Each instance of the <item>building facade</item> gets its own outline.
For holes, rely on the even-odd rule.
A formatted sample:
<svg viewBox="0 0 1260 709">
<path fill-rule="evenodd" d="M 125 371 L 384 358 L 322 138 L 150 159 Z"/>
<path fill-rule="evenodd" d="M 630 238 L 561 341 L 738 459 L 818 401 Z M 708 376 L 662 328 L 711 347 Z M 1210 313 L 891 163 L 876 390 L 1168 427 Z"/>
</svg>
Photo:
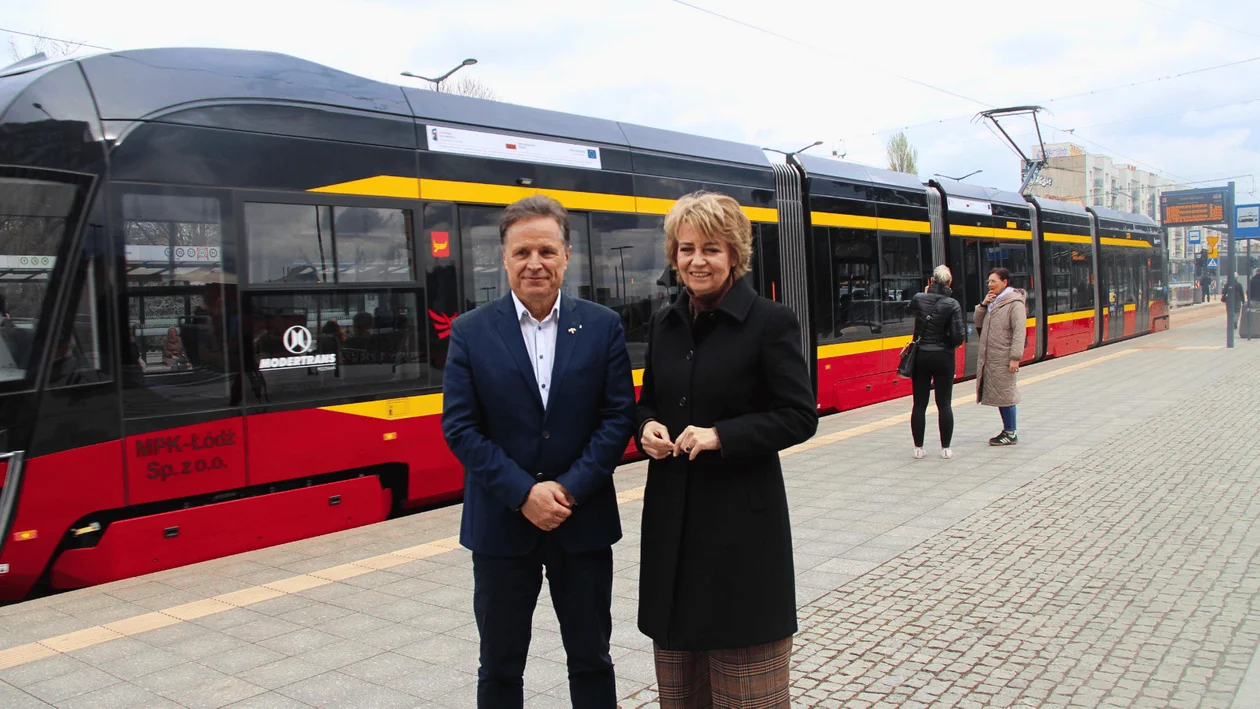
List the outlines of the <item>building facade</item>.
<svg viewBox="0 0 1260 709">
<path fill-rule="evenodd" d="M 1029 188 L 1029 195 L 1072 202 L 1085 207 L 1103 207 L 1147 216 L 1160 223 L 1159 196 L 1164 191 L 1180 189 L 1176 182 L 1132 165 L 1117 163 L 1107 155 L 1092 153 L 1073 143 L 1057 143 L 1045 145 L 1047 162 Z M 1173 259 L 1193 257 L 1194 249 L 1186 244 L 1187 230 L 1182 227 L 1169 230 L 1169 254 Z M 1036 158 L 1041 156 L 1040 148 L 1033 148 L 1031 152 Z"/>
</svg>

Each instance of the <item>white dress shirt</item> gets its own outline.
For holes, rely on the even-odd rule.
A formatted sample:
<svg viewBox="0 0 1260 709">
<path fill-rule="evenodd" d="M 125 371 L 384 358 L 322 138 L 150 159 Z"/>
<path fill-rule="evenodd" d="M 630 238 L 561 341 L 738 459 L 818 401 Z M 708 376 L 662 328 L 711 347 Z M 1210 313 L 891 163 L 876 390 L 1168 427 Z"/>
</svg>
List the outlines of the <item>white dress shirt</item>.
<svg viewBox="0 0 1260 709">
<path fill-rule="evenodd" d="M 518 316 L 521 332 L 528 355 L 532 365 L 544 408 L 547 406 L 552 376 L 559 325 L 560 296 L 557 294 L 556 300 L 548 316 L 541 321 L 536 320 L 513 292 L 512 297 Z"/>
</svg>

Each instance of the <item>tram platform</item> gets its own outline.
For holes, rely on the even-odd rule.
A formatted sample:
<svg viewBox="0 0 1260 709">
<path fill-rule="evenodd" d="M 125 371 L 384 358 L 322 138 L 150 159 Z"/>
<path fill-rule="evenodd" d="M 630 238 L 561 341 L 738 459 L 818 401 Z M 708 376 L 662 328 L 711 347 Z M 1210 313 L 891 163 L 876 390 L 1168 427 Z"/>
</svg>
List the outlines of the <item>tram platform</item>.
<svg viewBox="0 0 1260 709">
<path fill-rule="evenodd" d="M 907 398 L 824 418 L 816 438 L 785 453 L 783 461 L 792 509 L 800 622 L 792 672 L 794 707 L 1117 706 L 1260 706 L 1260 373 L 1260 343 L 1245 340 L 1226 350 L 1222 308 L 1207 304 L 1175 310 L 1171 330 L 1023 369 L 1019 445 L 992 449 L 986 442 L 1001 427 L 996 410 L 976 405 L 970 382 L 955 387 L 955 459 L 912 460 Z M 457 545 L 460 508 L 452 505 L 358 529 L 0 608 L 0 708 L 230 707 L 474 707 L 477 658 L 470 554 Z M 615 547 L 613 655 L 622 707 L 656 706 L 651 645 L 635 626 L 643 462 L 616 474 L 626 538 Z M 526 677 L 527 707 L 568 707 L 566 671 L 558 627 L 545 592 L 539 602 Z"/>
</svg>

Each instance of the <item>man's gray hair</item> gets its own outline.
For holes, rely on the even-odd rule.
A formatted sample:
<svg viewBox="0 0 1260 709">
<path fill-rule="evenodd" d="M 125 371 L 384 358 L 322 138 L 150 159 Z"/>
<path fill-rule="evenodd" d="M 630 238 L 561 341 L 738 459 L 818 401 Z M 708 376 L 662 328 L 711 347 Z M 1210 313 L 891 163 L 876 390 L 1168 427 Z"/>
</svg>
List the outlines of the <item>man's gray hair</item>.
<svg viewBox="0 0 1260 709">
<path fill-rule="evenodd" d="M 939 265 L 933 270 L 932 277 L 933 282 L 945 286 L 949 286 L 952 282 L 952 273 L 948 267 L 944 265 Z"/>
</svg>

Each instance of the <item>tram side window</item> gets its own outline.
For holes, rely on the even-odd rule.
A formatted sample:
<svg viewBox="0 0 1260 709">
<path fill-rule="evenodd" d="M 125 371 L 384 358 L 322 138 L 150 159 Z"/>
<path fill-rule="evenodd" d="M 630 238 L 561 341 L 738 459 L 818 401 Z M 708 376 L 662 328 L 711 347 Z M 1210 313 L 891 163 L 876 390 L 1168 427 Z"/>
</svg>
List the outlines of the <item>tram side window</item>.
<svg viewBox="0 0 1260 709">
<path fill-rule="evenodd" d="M 880 337 L 883 331 L 879 246 L 876 231 L 834 227 L 830 229 L 831 255 L 831 284 L 835 306 L 835 315 L 833 337 L 838 341 L 857 341 Z"/>
<path fill-rule="evenodd" d="M 358 208 L 332 207 L 333 223 L 338 266 L 338 283 L 409 282 L 414 280 L 414 258 L 410 245 L 410 212 L 396 209 Z"/>
<path fill-rule="evenodd" d="M 47 386 L 54 388 L 109 381 L 111 377 L 108 341 L 104 327 L 104 315 L 108 307 L 101 288 L 104 265 L 99 258 L 90 258 L 82 267 L 77 277 L 78 299 L 75 309 L 69 312 L 55 342 Z"/>
<path fill-rule="evenodd" d="M 417 299 L 413 290 L 373 289 L 350 291 L 299 293 L 252 292 L 246 295 L 247 333 L 251 343 L 248 378 L 254 402 L 264 404 L 411 389 L 427 386 L 429 376 L 424 340 L 419 331 Z"/>
<path fill-rule="evenodd" d="M 1051 281 L 1048 285 L 1047 296 L 1051 301 L 1047 304 L 1047 314 L 1059 314 L 1092 309 L 1094 300 L 1093 287 L 1093 274 L 1086 246 L 1053 243 L 1049 244 Z"/>
<path fill-rule="evenodd" d="M 1146 251 L 1144 258 L 1147 273 L 1151 283 L 1151 299 L 1158 301 L 1168 301 L 1168 286 L 1163 261 L 1165 256 L 1157 249 Z"/>
<path fill-rule="evenodd" d="M 130 417 L 158 416 L 175 412 L 221 408 L 239 400 L 239 388 L 233 386 L 237 367 L 234 347 L 239 335 L 239 319 L 235 311 L 234 287 L 225 276 L 221 205 L 218 198 L 169 193 L 133 193 L 122 195 L 121 208 L 125 254 L 127 314 L 123 365 L 126 414 Z"/>
<path fill-rule="evenodd" d="M 460 230 L 465 280 L 465 311 L 490 303 L 511 293 L 504 266 L 499 231 L 499 221 L 503 210 L 499 208 L 461 207 L 459 211 Z M 591 292 L 585 214 L 570 212 L 570 230 L 569 241 L 571 252 L 561 291 L 569 296 L 591 299 Z"/>
<path fill-rule="evenodd" d="M 81 189 L 72 184 L 13 177 L 0 177 L 0 382 L 18 381 L 26 377 L 32 354 L 36 331 L 49 299 L 49 282 L 59 249 L 75 223 L 75 205 Z"/>
<path fill-rule="evenodd" d="M 912 335 L 915 319 L 907 312 L 912 297 L 924 289 L 923 269 L 920 251 L 920 241 L 917 237 L 885 234 L 882 239 L 882 286 L 881 293 L 883 301 L 882 321 L 884 326 L 883 335 L 887 337 Z"/>
<path fill-rule="evenodd" d="M 660 216 L 610 213 L 592 213 L 590 217 L 594 271 L 595 301 L 620 313 L 633 368 L 639 368 L 645 365 L 649 321 L 653 313 L 670 304 L 670 287 L 674 280 L 673 271 L 665 256 L 664 218 Z"/>
<path fill-rule="evenodd" d="M 988 274 L 995 268 L 1006 267 L 1011 273 L 1010 284 L 1012 288 L 1025 290 L 1027 316 L 1031 318 L 1036 317 L 1038 312 L 1038 305 L 1031 275 L 1032 263 L 1030 252 L 1031 244 L 1019 242 L 980 241 L 979 246 L 982 262 L 980 276 L 983 283 L 987 283 Z M 983 287 L 987 291 L 987 284 Z"/>
<path fill-rule="evenodd" d="M 261 203 L 247 203 L 244 208 L 251 283 L 340 283 L 409 282 L 414 279 L 414 258 L 409 239 L 411 211 L 392 209 Z"/>
<path fill-rule="evenodd" d="M 1073 287 L 1071 281 L 1071 260 L 1072 248 L 1062 244 L 1046 244 L 1047 263 L 1049 276 L 1045 284 L 1047 313 L 1051 315 L 1065 313 L 1071 311 Z"/>
</svg>

